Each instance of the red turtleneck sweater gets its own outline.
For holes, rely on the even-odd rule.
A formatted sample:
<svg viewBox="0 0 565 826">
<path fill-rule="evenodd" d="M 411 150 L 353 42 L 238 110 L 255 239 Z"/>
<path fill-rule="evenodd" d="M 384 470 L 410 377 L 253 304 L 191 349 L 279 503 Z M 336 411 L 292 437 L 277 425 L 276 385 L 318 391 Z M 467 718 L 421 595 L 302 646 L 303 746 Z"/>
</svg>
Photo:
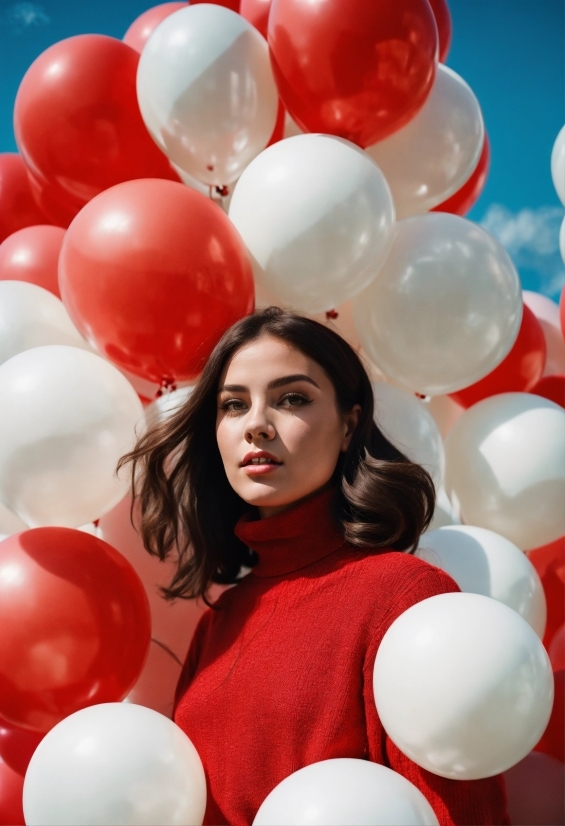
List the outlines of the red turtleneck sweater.
<svg viewBox="0 0 565 826">
<path fill-rule="evenodd" d="M 212 610 L 208 609 L 199 622 L 179 681 L 174 720 L 190 738 L 200 754 L 207 776 L 208 800 L 204 823 L 249 826 L 266 795 L 289 774 L 313 762 L 336 757 L 365 758 L 390 767 L 412 781 L 430 801 L 442 826 L 450 824 L 508 824 L 501 778 L 472 781 L 455 781 L 436 776 L 417 766 L 399 751 L 385 733 L 376 711 L 372 685 L 373 666 L 379 643 L 391 623 L 410 606 L 430 596 L 459 590 L 451 578 L 440 570 L 412 556 L 397 552 L 372 552 L 347 545 L 330 515 L 331 491 L 325 491 L 282 513 L 260 521 L 244 516 L 236 527 L 236 534 L 259 554 L 259 563 L 236 586 L 224 592 Z"/>
</svg>

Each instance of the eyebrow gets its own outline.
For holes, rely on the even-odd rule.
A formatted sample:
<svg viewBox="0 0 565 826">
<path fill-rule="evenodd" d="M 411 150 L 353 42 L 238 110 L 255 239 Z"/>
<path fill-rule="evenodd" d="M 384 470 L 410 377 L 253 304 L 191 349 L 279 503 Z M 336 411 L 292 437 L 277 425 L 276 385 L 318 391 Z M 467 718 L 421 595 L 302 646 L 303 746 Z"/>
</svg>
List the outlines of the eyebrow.
<svg viewBox="0 0 565 826">
<path fill-rule="evenodd" d="M 291 374 L 293 375 L 284 376 L 273 380 L 268 383 L 267 389 L 275 389 L 299 381 L 305 381 L 313 385 L 319 389 L 319 385 L 311 378 L 304 374 Z M 234 392 L 247 392 L 248 388 L 243 385 L 230 384 L 222 386 L 217 392 L 220 393 L 225 391 Z"/>
</svg>

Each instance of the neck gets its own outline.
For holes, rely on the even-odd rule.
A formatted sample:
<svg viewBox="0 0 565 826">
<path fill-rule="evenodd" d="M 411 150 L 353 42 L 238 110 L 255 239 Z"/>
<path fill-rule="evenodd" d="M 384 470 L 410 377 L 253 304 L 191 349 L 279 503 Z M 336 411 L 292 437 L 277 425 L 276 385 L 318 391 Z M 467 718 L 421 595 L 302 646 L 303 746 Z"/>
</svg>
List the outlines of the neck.
<svg viewBox="0 0 565 826">
<path fill-rule="evenodd" d="M 304 502 L 321 492 L 331 487 L 331 483 L 327 482 L 322 486 L 311 492 L 305 496 L 284 504 L 271 506 L 259 506 L 258 508 L 260 519 L 268 518 L 284 512 L 291 508 Z"/>
</svg>

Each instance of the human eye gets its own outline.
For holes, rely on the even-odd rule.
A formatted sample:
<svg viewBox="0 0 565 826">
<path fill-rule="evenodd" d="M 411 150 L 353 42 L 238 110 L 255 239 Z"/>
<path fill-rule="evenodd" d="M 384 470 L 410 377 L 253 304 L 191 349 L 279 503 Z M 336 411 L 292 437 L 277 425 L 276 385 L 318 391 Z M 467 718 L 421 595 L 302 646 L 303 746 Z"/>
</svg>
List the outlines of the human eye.
<svg viewBox="0 0 565 826">
<path fill-rule="evenodd" d="M 220 410 L 227 412 L 229 414 L 235 414 L 246 409 L 246 405 L 244 401 L 240 399 L 233 398 L 229 399 L 226 399 L 220 402 L 219 406 Z"/>
<path fill-rule="evenodd" d="M 300 392 L 295 391 L 284 394 L 281 398 L 280 402 L 283 406 L 292 407 L 298 407 L 306 405 L 311 403 L 312 399 L 305 394 Z"/>
</svg>

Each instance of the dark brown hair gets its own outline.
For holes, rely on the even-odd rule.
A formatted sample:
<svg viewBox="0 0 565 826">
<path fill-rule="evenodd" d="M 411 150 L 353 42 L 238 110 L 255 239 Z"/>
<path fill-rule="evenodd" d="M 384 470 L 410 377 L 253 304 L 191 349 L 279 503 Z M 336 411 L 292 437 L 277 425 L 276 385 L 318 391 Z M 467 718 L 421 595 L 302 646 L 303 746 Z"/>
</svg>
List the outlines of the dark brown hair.
<svg viewBox="0 0 565 826">
<path fill-rule="evenodd" d="M 362 412 L 347 451 L 341 455 L 334 473 L 336 488 L 334 515 L 350 544 L 361 547 L 415 551 L 419 537 L 433 517 L 435 491 L 430 475 L 420 466 L 411 462 L 385 438 L 373 420 L 374 404 L 371 382 L 359 357 L 341 336 L 316 321 L 272 307 L 241 319 L 224 334 L 212 353 L 195 388 L 185 404 L 168 419 L 148 430 L 139 440 L 134 450 L 121 459 L 118 467 L 132 463 L 132 492 L 140 506 L 139 528 L 146 550 L 162 559 L 172 552 L 177 552 L 178 568 L 169 587 L 163 591 L 168 598 L 205 596 L 211 582 L 234 583 L 243 566 L 252 566 L 255 555 L 233 533 L 237 520 L 250 506 L 237 495 L 227 480 L 216 439 L 217 392 L 222 371 L 233 354 L 244 345 L 266 334 L 277 337 L 319 364 L 334 385 L 338 408 L 346 413 L 359 403 Z"/>
</svg>

